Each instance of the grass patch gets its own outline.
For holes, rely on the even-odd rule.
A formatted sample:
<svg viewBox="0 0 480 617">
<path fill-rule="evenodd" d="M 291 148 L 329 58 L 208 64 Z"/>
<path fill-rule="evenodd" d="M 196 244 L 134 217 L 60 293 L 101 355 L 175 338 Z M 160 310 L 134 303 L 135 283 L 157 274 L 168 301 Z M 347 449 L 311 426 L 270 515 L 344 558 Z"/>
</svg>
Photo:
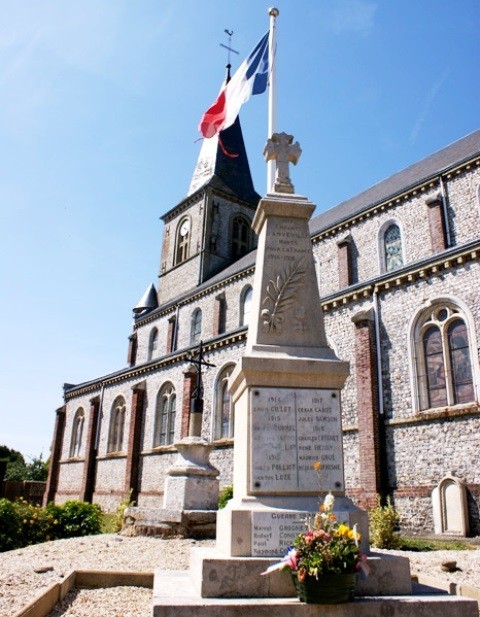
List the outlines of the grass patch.
<svg viewBox="0 0 480 617">
<path fill-rule="evenodd" d="M 106 534 L 117 533 L 118 529 L 117 528 L 117 513 L 103 513 L 101 523 L 101 533 Z"/>
<path fill-rule="evenodd" d="M 445 550 L 475 550 L 478 548 L 470 543 L 459 540 L 442 540 L 407 537 L 401 537 L 398 538 L 398 550 L 417 552 L 421 552 Z"/>
</svg>

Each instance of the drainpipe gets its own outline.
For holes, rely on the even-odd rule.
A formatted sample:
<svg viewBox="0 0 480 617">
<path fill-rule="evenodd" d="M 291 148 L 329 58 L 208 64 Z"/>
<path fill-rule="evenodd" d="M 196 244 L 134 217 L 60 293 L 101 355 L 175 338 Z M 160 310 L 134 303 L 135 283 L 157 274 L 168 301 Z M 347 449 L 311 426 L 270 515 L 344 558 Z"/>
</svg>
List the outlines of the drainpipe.
<svg viewBox="0 0 480 617">
<path fill-rule="evenodd" d="M 177 347 L 178 340 L 179 320 L 179 304 L 177 304 L 176 307 L 175 316 L 174 331 L 172 337 L 173 338 L 172 343 L 172 351 L 176 351 Z"/>
<path fill-rule="evenodd" d="M 448 215 L 447 204 L 446 185 L 445 187 L 444 177 L 440 176 L 439 180 L 442 198 L 442 206 L 445 225 L 445 229 L 447 241 L 447 248 L 450 248 L 452 246 L 451 241 L 451 237 L 449 220 Z"/>
<path fill-rule="evenodd" d="M 198 279 L 198 286 L 202 283 L 204 279 L 204 271 L 203 273 L 205 258 L 206 244 L 207 222 L 208 216 L 209 214 L 207 210 L 208 197 L 207 196 L 207 189 L 204 190 L 203 205 L 204 213 L 202 229 L 202 234 L 200 248 L 200 265 Z"/>
<path fill-rule="evenodd" d="M 380 339 L 379 316 L 379 311 L 378 292 L 376 287 L 373 293 L 373 299 L 375 335 L 376 347 L 377 351 L 376 355 L 377 359 L 377 371 L 378 393 L 379 414 L 382 415 L 384 414 L 383 385 L 382 374 L 381 349 Z"/>
<path fill-rule="evenodd" d="M 103 416 L 103 409 L 104 387 L 104 382 L 102 382 L 100 395 L 99 402 L 99 407 L 97 429 L 95 440 L 95 456 L 98 456 L 98 451 L 100 436 L 102 422 Z"/>
</svg>

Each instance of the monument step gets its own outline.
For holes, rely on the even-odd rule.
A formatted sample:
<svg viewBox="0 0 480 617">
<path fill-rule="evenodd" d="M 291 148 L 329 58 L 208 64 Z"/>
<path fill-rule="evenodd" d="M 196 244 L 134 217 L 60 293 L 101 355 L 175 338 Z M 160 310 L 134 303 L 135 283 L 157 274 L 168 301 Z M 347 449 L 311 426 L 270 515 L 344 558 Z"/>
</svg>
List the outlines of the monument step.
<svg viewBox="0 0 480 617">
<path fill-rule="evenodd" d="M 165 571 L 157 570 L 155 574 L 153 601 L 153 617 L 246 617 L 304 617 L 317 617 L 320 613 L 320 605 L 302 603 L 296 598 L 201 598 L 192 586 L 189 571 Z M 478 617 L 478 603 L 473 600 L 435 593 L 430 595 L 392 596 L 357 598 L 350 603 L 334 605 L 321 605 L 321 617 L 397 617 L 446 617 Z"/>
<path fill-rule="evenodd" d="M 210 510 L 179 510 L 131 507 L 126 510 L 122 532 L 126 536 L 150 536 L 165 537 L 180 536 L 197 539 L 215 538 L 216 529 L 216 520 L 217 512 Z"/>
</svg>

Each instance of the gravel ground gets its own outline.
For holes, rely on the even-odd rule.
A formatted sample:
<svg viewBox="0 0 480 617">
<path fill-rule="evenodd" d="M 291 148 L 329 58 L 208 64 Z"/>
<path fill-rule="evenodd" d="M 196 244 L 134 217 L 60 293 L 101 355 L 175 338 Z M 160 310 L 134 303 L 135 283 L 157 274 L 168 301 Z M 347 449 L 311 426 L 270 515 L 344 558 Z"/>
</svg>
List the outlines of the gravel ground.
<svg viewBox="0 0 480 617">
<path fill-rule="evenodd" d="M 1 554 L 0 585 L 0 617 L 10 617 L 50 584 L 61 580 L 71 569 L 92 569 L 138 571 L 152 571 L 157 568 L 169 570 L 187 569 L 190 547 L 196 545 L 212 546 L 214 541 L 196 541 L 181 539 L 159 539 L 143 537 L 126 537 L 109 534 L 49 542 Z M 73 590 L 65 599 L 61 606 L 56 608 L 50 617 L 89 617 L 96 615 L 103 617 L 151 617 L 151 590 L 131 587 L 98 590 Z M 396 551 L 384 551 L 409 556 L 412 574 L 427 574 L 440 580 L 480 587 L 480 549 L 468 551 L 440 551 L 419 553 Z M 440 565 L 445 561 L 456 561 L 458 570 L 454 572 L 443 572 Z"/>
</svg>

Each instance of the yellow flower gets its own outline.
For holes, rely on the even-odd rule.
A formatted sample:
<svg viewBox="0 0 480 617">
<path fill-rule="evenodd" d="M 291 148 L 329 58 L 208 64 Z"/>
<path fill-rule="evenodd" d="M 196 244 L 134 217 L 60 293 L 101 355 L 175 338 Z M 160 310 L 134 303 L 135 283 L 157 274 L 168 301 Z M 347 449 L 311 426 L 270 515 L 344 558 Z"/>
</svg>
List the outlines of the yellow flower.
<svg viewBox="0 0 480 617">
<path fill-rule="evenodd" d="M 350 533 L 352 530 L 347 526 L 343 524 L 340 524 L 337 530 L 337 531 L 338 536 L 345 537 L 343 538 L 348 538 Z"/>
<path fill-rule="evenodd" d="M 315 471 L 319 471 L 321 468 L 322 467 L 322 463 L 319 461 L 315 461 L 313 464 L 313 468 Z"/>
</svg>

